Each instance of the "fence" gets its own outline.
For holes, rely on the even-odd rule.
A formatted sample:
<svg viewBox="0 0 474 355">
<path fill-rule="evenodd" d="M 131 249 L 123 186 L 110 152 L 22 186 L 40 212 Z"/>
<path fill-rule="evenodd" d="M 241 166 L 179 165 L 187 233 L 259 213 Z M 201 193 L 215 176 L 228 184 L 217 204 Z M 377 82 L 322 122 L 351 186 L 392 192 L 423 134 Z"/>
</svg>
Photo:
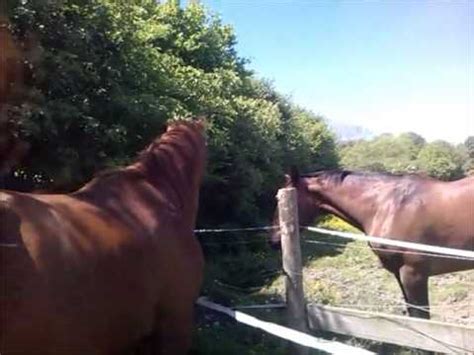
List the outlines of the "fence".
<svg viewBox="0 0 474 355">
<path fill-rule="evenodd" d="M 307 354 L 309 347 L 331 352 L 369 353 L 364 350 L 355 348 L 341 343 L 324 341 L 307 335 L 308 330 L 325 331 L 377 341 L 445 353 L 474 353 L 474 327 L 432 321 L 388 314 L 312 304 L 305 305 L 302 280 L 303 276 L 299 235 L 299 228 L 295 189 L 289 188 L 278 191 L 278 202 L 282 248 L 282 259 L 285 278 L 286 302 L 288 324 L 291 329 L 262 321 L 241 312 L 231 310 L 203 299 L 199 300 L 198 304 L 225 313 L 238 321 L 263 330 L 292 342 L 296 345 L 289 352 L 296 354 Z M 382 245 L 386 245 L 414 250 L 414 253 L 426 253 L 439 256 L 474 261 L 474 252 L 406 242 L 383 238 L 325 230 L 313 227 L 307 227 L 308 230 L 341 237 L 372 242 Z M 274 227 L 264 227 L 262 228 L 247 228 L 244 230 L 270 229 Z M 196 230 L 202 233 L 208 231 L 220 232 L 224 230 Z"/>
<path fill-rule="evenodd" d="M 244 313 L 227 308 L 209 301 L 205 298 L 201 297 L 196 303 L 205 307 L 225 314 L 233 318 L 239 322 L 262 330 L 266 332 L 290 341 L 295 344 L 301 345 L 305 347 L 321 350 L 331 353 L 337 353 L 366 354 L 374 354 L 368 351 L 337 342 L 313 337 L 305 333 L 273 323 L 263 321 Z M 296 352 L 305 352 L 306 348 L 296 349 Z M 292 349 L 292 355 L 294 352 Z"/>
</svg>

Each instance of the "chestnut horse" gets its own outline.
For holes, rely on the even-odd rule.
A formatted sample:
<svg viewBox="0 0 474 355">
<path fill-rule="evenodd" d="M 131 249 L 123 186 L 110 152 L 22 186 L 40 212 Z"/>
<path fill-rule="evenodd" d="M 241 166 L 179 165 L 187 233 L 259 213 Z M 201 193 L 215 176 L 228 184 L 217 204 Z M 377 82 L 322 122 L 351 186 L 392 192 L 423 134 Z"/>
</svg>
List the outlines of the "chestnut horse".
<svg viewBox="0 0 474 355">
<path fill-rule="evenodd" d="M 201 248 L 193 233 L 197 214 L 199 189 L 205 166 L 207 152 L 201 121 L 187 122 L 182 121 L 169 125 L 165 134 L 148 146 L 131 166 L 103 173 L 75 192 L 68 194 L 29 194 L 0 190 L 0 351 L 1 355 L 16 354 L 124 354 L 136 348 L 146 338 L 153 354 L 184 354 L 189 349 L 193 322 L 193 307 L 201 286 L 204 262 Z"/>
<path fill-rule="evenodd" d="M 298 198 L 299 221 L 301 225 L 309 225 L 320 213 L 329 213 L 339 217 L 369 235 L 395 239 L 405 241 L 460 249 L 473 250 L 474 246 L 474 176 L 451 182 L 445 182 L 413 175 L 394 175 L 375 173 L 359 173 L 347 171 L 323 171 L 301 176 L 294 170 L 290 176 L 286 176 L 286 187 L 296 187 Z M 380 260 L 384 268 L 394 274 L 401 288 L 410 316 L 429 319 L 428 277 L 435 275 L 474 268 L 474 261 L 437 257 L 424 253 L 417 253 L 404 249 L 369 243 Z M 276 229 L 271 236 L 272 245 L 280 245 L 280 232 Z"/>
</svg>

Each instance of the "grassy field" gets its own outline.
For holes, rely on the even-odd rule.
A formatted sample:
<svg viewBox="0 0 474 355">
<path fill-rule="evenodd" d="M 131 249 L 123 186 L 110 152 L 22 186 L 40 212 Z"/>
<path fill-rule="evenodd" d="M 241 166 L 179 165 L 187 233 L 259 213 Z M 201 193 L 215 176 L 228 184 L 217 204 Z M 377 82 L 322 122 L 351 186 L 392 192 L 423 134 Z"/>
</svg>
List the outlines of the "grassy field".
<svg viewBox="0 0 474 355">
<path fill-rule="evenodd" d="M 304 279 L 305 294 L 308 302 L 312 302 L 396 314 L 404 314 L 405 310 L 401 293 L 394 277 L 380 266 L 377 258 L 364 242 L 349 242 L 336 238 L 315 235 L 311 233 L 304 236 L 304 240 L 324 241 L 324 244 L 311 244 L 303 241 Z M 283 278 L 280 271 L 281 262 L 279 253 L 272 251 L 266 245 L 265 236 L 249 235 L 230 237 L 228 245 L 223 247 L 226 253 L 208 253 L 206 277 L 204 292 L 212 301 L 229 306 L 283 302 Z M 284 354 L 286 347 L 285 342 L 244 325 L 239 325 L 223 316 L 211 312 L 199 310 L 199 325 L 195 336 L 196 354 Z M 472 291 L 474 283 L 474 270 L 438 276 L 430 278 L 430 298 L 433 319 L 457 323 L 474 325 L 474 295 Z M 327 334 L 317 334 L 320 336 L 362 346 L 377 352 L 383 352 L 403 354 L 416 352 L 396 347 L 385 347 L 373 342 Z M 284 324 L 283 312 L 275 310 L 245 311 L 266 320 Z M 330 226 L 346 230 L 350 228 L 338 221 L 329 221 Z M 203 244 L 210 241 L 206 239 Z"/>
</svg>

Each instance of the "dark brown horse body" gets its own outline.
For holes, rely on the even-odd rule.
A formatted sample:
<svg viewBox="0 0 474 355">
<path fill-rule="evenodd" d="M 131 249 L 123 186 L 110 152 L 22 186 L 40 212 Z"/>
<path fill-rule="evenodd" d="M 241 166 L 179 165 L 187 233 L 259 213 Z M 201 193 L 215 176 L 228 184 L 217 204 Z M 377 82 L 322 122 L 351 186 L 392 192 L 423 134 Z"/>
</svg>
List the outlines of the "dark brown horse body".
<svg viewBox="0 0 474 355">
<path fill-rule="evenodd" d="M 332 213 L 358 228 L 366 234 L 412 242 L 468 250 L 474 250 L 474 176 L 451 182 L 445 182 L 413 175 L 398 176 L 392 175 L 355 173 L 344 171 L 325 171 L 299 177 L 297 173 L 287 176 L 287 187 L 293 186 L 297 189 L 300 225 L 310 224 L 319 213 Z M 371 246 L 385 268 L 394 274 L 402 290 L 410 315 L 429 319 L 428 276 L 474 268 L 474 261 L 433 256 L 371 243 Z M 274 244 L 279 242 L 279 232 L 275 232 L 272 237 Z"/>
<path fill-rule="evenodd" d="M 201 123 L 181 123 L 171 125 L 163 136 L 146 149 L 134 165 L 98 176 L 77 192 L 63 195 L 24 194 L 6 191 L 0 192 L 0 350 L 1 355 L 17 354 L 122 354 L 131 349 L 145 337 L 151 338 L 150 345 L 154 354 L 183 354 L 190 347 L 194 301 L 198 295 L 202 278 L 203 260 L 201 248 L 193 234 L 198 206 L 198 193 L 206 158 L 206 150 Z"/>
</svg>

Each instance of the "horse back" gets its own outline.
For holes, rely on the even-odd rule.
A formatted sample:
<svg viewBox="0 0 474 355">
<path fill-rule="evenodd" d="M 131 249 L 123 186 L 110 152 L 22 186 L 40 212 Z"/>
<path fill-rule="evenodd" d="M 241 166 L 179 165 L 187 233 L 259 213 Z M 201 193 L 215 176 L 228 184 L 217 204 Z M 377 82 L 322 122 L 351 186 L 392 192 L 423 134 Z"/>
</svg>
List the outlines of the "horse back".
<svg viewBox="0 0 474 355">
<path fill-rule="evenodd" d="M 191 257 L 196 254 L 196 248 L 183 248 L 179 238 L 172 238 L 181 233 L 186 233 L 172 220 L 165 218 L 155 225 L 154 232 L 160 235 L 143 234 L 144 229 L 132 229 L 126 221 L 126 210 L 111 212 L 105 208 L 68 195 L 34 195 L 0 191 L 0 243 L 17 246 L 13 248 L 0 248 L 2 260 L 0 274 L 2 289 L 0 296 L 0 345 L 0 353 L 18 352 L 31 353 L 41 347 L 45 353 L 73 353 L 70 348 L 75 348 L 77 353 L 111 353 L 135 341 L 152 330 L 157 310 L 164 303 L 160 299 L 165 291 L 187 293 L 174 286 L 175 270 L 192 278 L 195 261 L 182 261 L 187 254 Z M 190 285 L 193 281 L 180 280 L 182 284 Z"/>
<path fill-rule="evenodd" d="M 446 230 L 445 235 L 452 235 L 451 242 L 454 243 L 453 247 L 462 247 L 465 249 L 472 249 L 474 240 L 474 177 L 470 177 L 451 182 L 442 182 L 435 185 L 427 198 L 433 217 L 432 223 L 438 226 L 441 231 Z M 461 242 L 466 241 L 463 245 L 456 245 L 456 238 Z"/>
</svg>

